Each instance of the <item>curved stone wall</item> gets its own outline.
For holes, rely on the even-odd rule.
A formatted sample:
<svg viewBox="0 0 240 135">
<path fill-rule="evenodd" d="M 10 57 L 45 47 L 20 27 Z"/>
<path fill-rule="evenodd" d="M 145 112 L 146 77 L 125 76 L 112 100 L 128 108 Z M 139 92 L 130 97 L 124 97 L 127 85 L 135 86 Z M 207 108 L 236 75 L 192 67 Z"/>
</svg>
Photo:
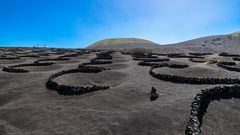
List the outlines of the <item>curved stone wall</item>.
<svg viewBox="0 0 240 135">
<path fill-rule="evenodd" d="M 75 86 L 65 85 L 61 85 L 54 81 L 54 79 L 60 76 L 71 73 L 96 73 L 101 72 L 105 70 L 103 67 L 95 67 L 91 66 L 79 65 L 80 66 L 76 69 L 64 70 L 55 74 L 51 75 L 46 83 L 46 87 L 50 90 L 53 90 L 58 92 L 58 94 L 63 95 L 80 95 L 86 93 L 95 91 L 104 90 L 109 88 L 109 86 L 98 86 L 94 85 L 90 86 Z"/>
<path fill-rule="evenodd" d="M 189 60 L 190 62 L 201 63 L 207 62 L 207 60 L 203 58 L 190 58 Z"/>
<path fill-rule="evenodd" d="M 199 56 L 210 55 L 214 55 L 211 53 L 189 53 L 189 55 Z"/>
<path fill-rule="evenodd" d="M 114 63 L 112 61 L 108 60 L 102 60 L 98 58 L 94 58 L 90 60 L 90 63 L 87 63 L 91 65 L 92 64 L 94 65 L 97 64 L 95 65 L 100 64 L 109 64 Z"/>
<path fill-rule="evenodd" d="M 186 64 L 175 64 L 161 63 L 152 63 L 141 61 L 143 62 L 139 62 L 138 65 L 145 66 L 151 66 L 155 68 L 159 67 L 163 67 L 176 68 L 185 68 L 190 67 Z"/>
<path fill-rule="evenodd" d="M 230 65 L 219 64 L 219 63 L 216 65 L 227 70 L 231 71 L 240 72 L 240 68 L 238 67 L 234 67 Z"/>
<path fill-rule="evenodd" d="M 227 78 L 208 78 L 210 77 L 205 78 L 201 78 L 187 77 L 180 76 L 174 75 L 165 74 L 161 73 L 157 73 L 153 71 L 153 69 L 158 67 L 160 66 L 155 66 L 151 67 L 151 68 L 149 72 L 150 75 L 158 79 L 165 81 L 174 82 L 172 83 L 177 83 L 194 84 L 240 84 L 240 79 L 236 78 L 235 79 Z"/>
<path fill-rule="evenodd" d="M 240 61 L 240 57 L 233 57 L 232 59 L 236 61 Z"/>
<path fill-rule="evenodd" d="M 179 53 L 181 54 L 176 53 L 175 55 L 175 53 L 172 53 L 167 55 L 169 58 L 205 58 L 201 56 L 195 56 L 183 54 Z"/>
<path fill-rule="evenodd" d="M 43 59 L 34 61 L 34 63 L 37 63 L 49 61 L 66 61 L 71 59 L 67 58 L 63 58 L 65 57 L 61 58 L 57 58 L 47 59 Z"/>
<path fill-rule="evenodd" d="M 50 62 L 48 63 L 36 63 L 22 64 L 10 66 L 3 67 L 2 71 L 16 73 L 25 73 L 30 72 L 28 70 L 19 68 L 20 67 L 35 66 L 47 66 L 55 64 L 56 63 L 52 63 Z"/>
<path fill-rule="evenodd" d="M 200 130 L 202 123 L 202 119 L 210 103 L 215 100 L 226 99 L 236 98 L 240 99 L 240 86 L 236 85 L 234 86 L 230 86 L 216 87 L 209 89 L 203 90 L 195 96 L 195 97 L 192 103 L 191 104 L 190 118 L 187 125 L 185 132 L 186 135 L 200 135 L 201 133 L 201 128 Z"/>
<path fill-rule="evenodd" d="M 0 57 L 0 60 L 11 60 L 22 59 L 20 57 Z"/>
<path fill-rule="evenodd" d="M 221 52 L 223 53 L 219 53 L 219 56 L 230 57 L 240 57 L 240 55 L 238 54 L 232 54 L 225 52 Z"/>
</svg>

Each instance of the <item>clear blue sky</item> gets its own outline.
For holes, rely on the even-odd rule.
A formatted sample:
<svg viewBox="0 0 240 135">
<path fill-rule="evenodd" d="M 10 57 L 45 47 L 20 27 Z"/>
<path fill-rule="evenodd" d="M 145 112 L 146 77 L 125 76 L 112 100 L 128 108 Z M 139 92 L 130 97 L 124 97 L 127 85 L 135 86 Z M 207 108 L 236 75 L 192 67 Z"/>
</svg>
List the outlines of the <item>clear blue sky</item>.
<svg viewBox="0 0 240 135">
<path fill-rule="evenodd" d="M 49 47 L 84 47 L 96 41 L 107 38 L 122 37 L 135 37 L 148 39 L 158 43 L 163 44 L 178 42 L 194 38 L 210 35 L 231 33 L 240 30 L 240 0 L 0 0 L 0 46 L 32 46 L 38 44 L 45 44 Z"/>
</svg>

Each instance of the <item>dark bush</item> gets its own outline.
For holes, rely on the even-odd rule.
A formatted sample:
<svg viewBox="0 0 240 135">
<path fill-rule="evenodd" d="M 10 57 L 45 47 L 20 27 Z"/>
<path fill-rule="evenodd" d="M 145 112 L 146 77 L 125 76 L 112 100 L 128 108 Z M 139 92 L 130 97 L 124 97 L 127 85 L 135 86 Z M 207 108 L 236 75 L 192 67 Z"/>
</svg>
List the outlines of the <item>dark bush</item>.
<svg viewBox="0 0 240 135">
<path fill-rule="evenodd" d="M 131 49 L 126 49 L 121 53 L 126 54 L 132 55 L 137 57 L 138 56 L 150 56 L 154 54 L 152 50 L 143 48 L 135 48 Z"/>
<path fill-rule="evenodd" d="M 102 52 L 96 53 L 97 59 L 112 59 L 111 53 L 113 52 L 107 51 L 106 52 Z"/>
</svg>

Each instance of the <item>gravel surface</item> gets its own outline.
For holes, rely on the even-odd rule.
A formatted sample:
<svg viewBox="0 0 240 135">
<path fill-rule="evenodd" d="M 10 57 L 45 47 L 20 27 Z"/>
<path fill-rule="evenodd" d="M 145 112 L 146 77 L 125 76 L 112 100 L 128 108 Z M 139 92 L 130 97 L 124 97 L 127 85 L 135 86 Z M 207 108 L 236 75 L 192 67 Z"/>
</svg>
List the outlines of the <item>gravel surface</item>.
<svg viewBox="0 0 240 135">
<path fill-rule="evenodd" d="M 133 61 L 131 56 L 127 55 L 122 55 L 118 52 L 113 53 L 113 64 L 97 65 L 112 69 L 95 74 L 86 74 L 82 73 L 72 74 L 66 74 L 55 79 L 58 83 L 68 85 L 76 85 L 107 84 L 111 86 L 108 90 L 92 92 L 78 96 L 61 96 L 54 91 L 50 91 L 44 86 L 51 74 L 64 70 L 77 68 L 80 63 L 88 62 L 97 55 L 94 51 L 89 54 L 85 54 L 75 57 L 69 58 L 74 62 L 62 61 L 54 65 L 39 68 L 37 67 L 25 67 L 32 70 L 28 73 L 9 73 L 0 71 L 0 134 L 3 135 L 99 135 L 177 135 L 184 134 L 187 123 L 190 115 L 191 103 L 193 99 L 202 89 L 211 88 L 217 85 L 201 85 L 179 84 L 163 81 L 153 78 L 149 73 L 150 67 L 137 65 L 138 61 Z M 204 135 L 239 135 L 240 131 L 240 104 L 239 99 L 231 99 L 225 100 L 215 101 L 209 105 L 207 112 L 203 118 L 203 123 L 201 130 Z M 186 58 L 171 58 L 170 62 L 175 63 L 188 64 L 190 68 L 179 69 L 161 68 L 153 69 L 161 72 L 185 76 L 200 77 L 227 77 L 234 78 L 239 77 L 239 73 L 230 71 L 220 68 L 214 64 L 196 63 L 191 62 Z M 38 58 L 26 58 L 23 63 L 29 63 L 38 59 L 49 58 L 55 58 L 64 54 L 53 54 L 58 53 L 64 50 L 51 49 L 41 49 L 21 48 L 16 52 L 26 52 L 30 54 L 37 54 L 46 52 L 50 55 Z M 155 87 L 160 97 L 154 101 L 150 101 L 149 92 L 151 91 L 151 87 Z M 17 63 L 13 62 L 5 63 L 0 60 L 0 67 Z M 79 51 L 73 49 L 70 51 L 64 49 L 65 54 L 70 54 Z M 216 57 L 219 55 L 215 54 L 207 57 Z M 7 48 L 7 52 L 11 53 L 12 49 Z"/>
</svg>

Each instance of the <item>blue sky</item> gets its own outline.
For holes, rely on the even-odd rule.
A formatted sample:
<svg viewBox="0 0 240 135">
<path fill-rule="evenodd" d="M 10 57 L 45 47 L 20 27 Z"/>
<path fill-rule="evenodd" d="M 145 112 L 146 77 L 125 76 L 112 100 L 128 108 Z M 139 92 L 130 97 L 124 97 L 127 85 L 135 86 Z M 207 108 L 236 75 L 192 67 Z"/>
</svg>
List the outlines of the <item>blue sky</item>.
<svg viewBox="0 0 240 135">
<path fill-rule="evenodd" d="M 80 48 L 85 47 L 96 41 L 107 38 L 122 37 L 135 37 L 148 39 L 161 44 L 173 43 L 209 35 L 225 34 L 240 30 L 240 0 L 0 0 L 0 46 L 32 46 L 38 44 L 45 44 L 49 47 L 65 47 Z"/>
</svg>

